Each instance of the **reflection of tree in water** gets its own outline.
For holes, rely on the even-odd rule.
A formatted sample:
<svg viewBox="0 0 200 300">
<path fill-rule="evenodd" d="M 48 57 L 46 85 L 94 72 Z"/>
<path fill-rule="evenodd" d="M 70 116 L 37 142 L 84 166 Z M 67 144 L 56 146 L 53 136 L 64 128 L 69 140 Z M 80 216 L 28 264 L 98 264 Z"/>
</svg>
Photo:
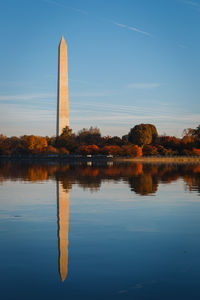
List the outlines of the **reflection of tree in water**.
<svg viewBox="0 0 200 300">
<path fill-rule="evenodd" d="M 184 170 L 180 169 L 180 166 L 176 165 L 161 165 L 159 168 L 159 177 L 161 182 L 164 183 L 169 183 L 175 181 L 182 175 Z"/>
<path fill-rule="evenodd" d="M 137 169 L 135 169 L 135 171 L 138 169 L 140 171 L 132 173 L 132 176 L 129 176 L 128 179 L 129 185 L 132 191 L 133 191 L 138 194 L 143 195 L 147 195 L 152 194 L 156 192 L 158 187 L 158 166 L 150 165 L 143 165 L 138 164 Z"/>
<path fill-rule="evenodd" d="M 186 188 L 190 191 L 198 191 L 199 195 L 200 193 L 200 166 L 196 166 L 195 168 L 194 166 L 193 173 L 193 174 L 197 175 L 195 176 L 191 176 L 191 174 L 185 174 L 184 179 L 184 180 L 186 184 Z"/>
<path fill-rule="evenodd" d="M 129 177 L 128 181 L 131 189 L 131 191 L 133 191 L 138 194 L 142 195 L 146 195 L 154 193 L 157 191 L 158 183 L 158 178 L 149 174 L 147 174 L 143 173 L 143 174 L 133 177 Z"/>
<path fill-rule="evenodd" d="M 63 167 L 58 169 L 55 174 L 56 179 L 63 183 L 63 187 L 66 191 L 67 190 L 71 189 L 74 183 L 78 183 L 81 188 L 86 189 L 88 188 L 93 191 L 99 190 L 101 185 L 101 178 L 100 178 L 98 169 L 85 166 L 78 166 L 80 167 L 74 166 L 69 166 L 68 164 L 68 168 L 64 169 Z"/>
<path fill-rule="evenodd" d="M 43 162 L 44 163 L 38 162 L 31 163 L 30 161 L 24 162 L 6 162 L 0 161 L 0 181 L 3 181 L 9 178 L 11 180 L 25 180 L 34 182 L 48 180 L 50 179 L 59 181 L 65 190 L 69 191 L 75 183 L 84 189 L 89 189 L 93 191 L 99 190 L 102 182 L 113 180 L 115 182 L 123 181 L 128 183 L 132 191 L 141 195 L 146 195 L 154 193 L 157 191 L 159 182 L 169 183 L 181 178 L 185 181 L 186 187 L 190 190 L 197 190 L 200 194 L 200 165 L 191 165 L 187 164 L 183 165 L 163 164 L 156 165 L 135 163 L 137 164 L 119 164 L 111 166 L 103 165 L 98 166 L 76 165 L 71 165 Z"/>
<path fill-rule="evenodd" d="M 64 190 L 67 191 L 69 191 L 72 187 L 73 183 L 74 183 L 71 177 L 70 178 L 69 165 L 66 165 L 62 166 L 62 165 L 58 167 L 55 171 L 54 175 L 56 180 L 61 182 Z"/>
<path fill-rule="evenodd" d="M 77 179 L 78 182 L 80 187 L 81 187 L 84 189 L 88 189 L 88 188 L 92 191 L 97 191 L 100 189 L 101 185 L 101 178 L 99 175 L 99 169 L 95 167 L 94 168 L 88 167 L 82 167 L 79 169 L 79 173 Z"/>
</svg>

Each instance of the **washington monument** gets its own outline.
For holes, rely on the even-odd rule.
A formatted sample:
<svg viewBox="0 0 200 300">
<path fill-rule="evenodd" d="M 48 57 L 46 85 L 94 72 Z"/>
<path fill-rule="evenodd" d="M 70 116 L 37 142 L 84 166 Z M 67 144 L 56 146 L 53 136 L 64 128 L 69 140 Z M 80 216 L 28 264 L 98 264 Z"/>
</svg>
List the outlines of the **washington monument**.
<svg viewBox="0 0 200 300">
<path fill-rule="evenodd" d="M 58 137 L 62 132 L 63 128 L 70 125 L 69 124 L 69 106 L 68 85 L 68 72 L 67 51 L 67 45 L 63 36 L 62 37 L 59 45 L 58 52 L 58 80 L 57 101 L 57 126 L 56 133 Z"/>
</svg>

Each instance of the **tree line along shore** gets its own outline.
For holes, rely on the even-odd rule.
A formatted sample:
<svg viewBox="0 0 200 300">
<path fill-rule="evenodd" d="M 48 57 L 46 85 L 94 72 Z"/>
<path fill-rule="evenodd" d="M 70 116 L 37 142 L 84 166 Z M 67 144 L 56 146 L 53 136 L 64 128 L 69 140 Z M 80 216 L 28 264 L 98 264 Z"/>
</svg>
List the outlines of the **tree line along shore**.
<svg viewBox="0 0 200 300">
<path fill-rule="evenodd" d="M 32 156 L 42 157 L 49 156 L 66 156 L 70 155 L 93 156 L 100 155 L 117 157 L 134 158 L 157 157 L 200 157 L 200 124 L 196 129 L 189 128 L 184 130 L 182 139 L 173 136 L 159 135 L 155 126 L 151 124 L 139 124 L 130 129 L 129 133 L 121 137 L 115 136 L 102 136 L 100 130 L 91 126 L 88 130 L 84 128 L 76 134 L 69 127 L 65 127 L 61 135 L 57 137 L 46 137 L 31 135 L 24 135 L 20 137 L 7 137 L 1 134 L 0 137 L 0 156 L 4 157 L 7 156 L 15 157 Z"/>
</svg>

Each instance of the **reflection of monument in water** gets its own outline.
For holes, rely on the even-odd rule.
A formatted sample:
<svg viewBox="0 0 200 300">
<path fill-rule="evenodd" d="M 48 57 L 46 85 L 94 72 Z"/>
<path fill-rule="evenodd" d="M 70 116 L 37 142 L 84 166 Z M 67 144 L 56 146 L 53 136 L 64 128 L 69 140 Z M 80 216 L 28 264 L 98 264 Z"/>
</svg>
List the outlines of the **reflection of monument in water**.
<svg viewBox="0 0 200 300">
<path fill-rule="evenodd" d="M 64 281 L 67 275 L 68 271 L 68 242 L 69 222 L 69 191 L 66 191 L 63 187 L 61 182 L 57 181 L 57 214 L 58 234 L 58 243 L 59 257 L 58 261 L 59 267 L 59 273 L 62 281 Z"/>
</svg>

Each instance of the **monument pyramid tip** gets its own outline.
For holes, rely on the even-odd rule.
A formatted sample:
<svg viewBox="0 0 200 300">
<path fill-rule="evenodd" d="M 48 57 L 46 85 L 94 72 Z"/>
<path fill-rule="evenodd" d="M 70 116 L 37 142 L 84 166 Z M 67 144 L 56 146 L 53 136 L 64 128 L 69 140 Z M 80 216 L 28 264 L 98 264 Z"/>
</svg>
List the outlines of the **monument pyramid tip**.
<svg viewBox="0 0 200 300">
<path fill-rule="evenodd" d="M 60 41 L 60 45 L 63 44 L 67 45 L 65 39 L 63 35 L 62 36 Z"/>
<path fill-rule="evenodd" d="M 61 41 L 65 41 L 65 39 L 63 35 L 62 34 Z"/>
</svg>

